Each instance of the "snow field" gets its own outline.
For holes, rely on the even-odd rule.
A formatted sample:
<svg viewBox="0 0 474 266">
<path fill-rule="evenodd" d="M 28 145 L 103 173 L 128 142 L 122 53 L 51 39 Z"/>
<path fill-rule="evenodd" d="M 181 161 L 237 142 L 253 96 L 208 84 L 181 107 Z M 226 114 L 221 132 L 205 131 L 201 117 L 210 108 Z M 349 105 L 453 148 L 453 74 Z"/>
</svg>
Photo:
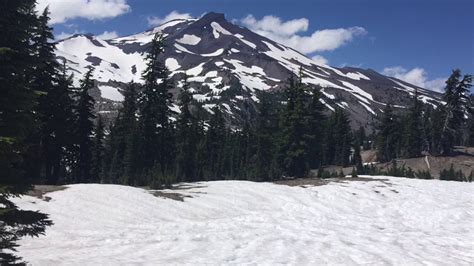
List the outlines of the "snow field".
<svg viewBox="0 0 474 266">
<path fill-rule="evenodd" d="M 379 181 L 364 181 L 334 182 L 324 186 L 310 187 L 292 187 L 267 183 L 256 183 L 244 181 L 219 181 L 184 184 L 189 188 L 171 191 L 185 195 L 184 202 L 167 198 L 157 197 L 144 189 L 115 185 L 81 184 L 69 186 L 66 190 L 49 193 L 50 202 L 26 196 L 15 200 L 21 207 L 47 212 L 55 224 L 47 230 L 46 235 L 39 238 L 25 238 L 20 242 L 19 254 L 34 265 L 71 264 L 89 265 L 144 264 L 150 265 L 163 264 L 282 264 L 305 265 L 336 264 L 417 265 L 421 264 L 440 265 L 472 265 L 474 261 L 474 236 L 472 232 L 473 207 L 472 184 L 431 180 L 420 180 L 386 177 L 372 177 L 383 179 Z"/>
</svg>

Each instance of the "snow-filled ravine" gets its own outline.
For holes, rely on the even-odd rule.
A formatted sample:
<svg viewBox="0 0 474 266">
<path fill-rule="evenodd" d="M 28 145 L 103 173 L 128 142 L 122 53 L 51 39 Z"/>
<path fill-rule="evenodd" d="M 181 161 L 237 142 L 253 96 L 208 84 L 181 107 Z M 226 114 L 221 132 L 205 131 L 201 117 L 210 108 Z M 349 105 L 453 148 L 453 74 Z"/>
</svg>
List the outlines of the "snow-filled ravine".
<svg viewBox="0 0 474 266">
<path fill-rule="evenodd" d="M 48 193 L 49 201 L 27 196 L 14 200 L 22 207 L 48 213 L 55 224 L 47 229 L 46 235 L 38 238 L 25 238 L 20 241 L 19 255 L 34 265 L 74 264 L 78 265 L 183 264 L 237 264 L 350 265 L 357 264 L 396 265 L 472 265 L 474 261 L 474 184 L 431 180 L 421 180 L 387 177 L 370 177 L 384 180 L 334 182 L 321 186 L 289 186 L 270 183 L 257 183 L 242 181 L 221 181 L 186 184 L 173 191 L 166 190 L 160 193 L 178 193 L 184 196 L 183 201 L 153 195 L 150 191 L 138 188 L 114 185 L 84 184 L 72 185 L 64 190 Z M 167 195 L 175 198 L 176 194 Z"/>
</svg>

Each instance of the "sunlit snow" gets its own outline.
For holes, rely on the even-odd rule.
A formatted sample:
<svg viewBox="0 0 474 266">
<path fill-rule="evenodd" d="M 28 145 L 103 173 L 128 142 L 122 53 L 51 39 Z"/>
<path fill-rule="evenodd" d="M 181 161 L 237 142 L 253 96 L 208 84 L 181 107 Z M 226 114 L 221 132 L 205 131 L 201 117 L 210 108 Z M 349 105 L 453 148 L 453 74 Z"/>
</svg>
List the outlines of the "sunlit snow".
<svg viewBox="0 0 474 266">
<path fill-rule="evenodd" d="M 55 224 L 47 229 L 46 235 L 38 238 L 25 238 L 20 241 L 19 254 L 33 265 L 46 265 L 69 264 L 80 265 L 195 264 L 229 264 L 356 265 L 472 265 L 474 261 L 474 238 L 472 227 L 474 200 L 472 196 L 474 184 L 433 180 L 421 180 L 386 177 L 381 176 L 374 180 L 333 182 L 323 186 L 293 187 L 268 183 L 256 183 L 244 181 L 221 181 L 186 184 L 183 189 L 163 192 L 179 193 L 186 197 L 181 201 L 155 196 L 149 191 L 139 188 L 114 185 L 85 184 L 71 185 L 67 189 L 47 194 L 49 201 L 27 196 L 14 200 L 23 208 L 47 212 Z"/>
<path fill-rule="evenodd" d="M 115 101 L 122 101 L 124 100 L 124 96 L 120 93 L 116 87 L 109 86 L 103 85 L 98 86 L 98 87 L 101 93 L 101 97 Z"/>
</svg>

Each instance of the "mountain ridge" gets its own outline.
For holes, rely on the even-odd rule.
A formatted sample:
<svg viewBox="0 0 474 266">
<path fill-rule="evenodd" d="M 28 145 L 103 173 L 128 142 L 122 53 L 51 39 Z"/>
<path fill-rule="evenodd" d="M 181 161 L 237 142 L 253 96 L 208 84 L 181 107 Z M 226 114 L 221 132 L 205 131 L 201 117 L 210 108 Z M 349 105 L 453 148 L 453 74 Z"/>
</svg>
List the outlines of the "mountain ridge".
<svg viewBox="0 0 474 266">
<path fill-rule="evenodd" d="M 286 84 L 287 78 L 298 73 L 301 67 L 304 75 L 303 82 L 309 86 L 321 86 L 322 102 L 330 111 L 339 106 L 350 114 L 353 127 L 369 126 L 387 103 L 391 103 L 401 109 L 407 106 L 411 97 L 417 89 L 422 101 L 436 106 L 440 100 L 440 94 L 379 73 L 374 70 L 349 67 L 338 68 L 316 63 L 309 58 L 295 50 L 227 21 L 223 14 L 211 12 L 198 19 L 173 20 L 143 32 L 107 40 L 101 40 L 92 35 L 76 35 L 57 42 L 57 57 L 66 60 L 70 73 L 75 73 L 76 81 L 81 77 L 88 65 L 93 65 L 96 69 L 94 76 L 97 89 L 91 94 L 100 100 L 98 112 L 113 114 L 120 101 L 119 93 L 129 81 L 140 82 L 140 77 L 145 65 L 144 56 L 155 33 L 160 31 L 166 39 L 166 48 L 161 58 L 166 65 L 176 85 L 172 92 L 176 100 L 182 78 L 187 74 L 192 90 L 194 99 L 210 113 L 212 107 L 218 104 L 224 107 L 229 122 L 237 126 L 251 114 L 256 102 L 256 90 L 281 90 Z M 115 89 L 116 98 L 109 96 Z M 175 105 L 174 110 L 178 111 Z"/>
</svg>

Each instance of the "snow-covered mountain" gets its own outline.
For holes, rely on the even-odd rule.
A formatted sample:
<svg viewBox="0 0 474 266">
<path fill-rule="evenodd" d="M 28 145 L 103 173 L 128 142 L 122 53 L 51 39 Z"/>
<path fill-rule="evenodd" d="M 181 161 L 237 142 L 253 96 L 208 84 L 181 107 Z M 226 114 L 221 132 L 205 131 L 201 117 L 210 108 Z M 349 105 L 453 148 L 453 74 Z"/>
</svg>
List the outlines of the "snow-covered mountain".
<svg viewBox="0 0 474 266">
<path fill-rule="evenodd" d="M 332 111 L 337 105 L 347 110 L 353 121 L 353 126 L 366 125 L 381 111 L 386 103 L 390 102 L 401 109 L 408 104 L 410 96 L 418 89 L 422 100 L 435 105 L 439 100 L 439 94 L 381 74 L 373 70 L 348 67 L 337 68 L 317 63 L 297 51 L 227 21 L 223 14 L 209 13 L 199 19 L 177 20 L 170 21 L 160 26 L 138 34 L 103 41 L 91 35 L 75 35 L 57 43 L 57 56 L 66 60 L 71 72 L 75 74 L 76 82 L 85 72 L 87 66 L 92 65 L 96 68 L 94 75 L 98 89 L 94 93 L 97 98 L 103 97 L 98 107 L 100 112 L 113 114 L 123 97 L 120 92 L 129 81 L 140 82 L 141 74 L 145 67 L 144 57 L 155 33 L 160 32 L 164 34 L 167 46 L 162 58 L 174 79 L 179 82 L 185 74 L 189 76 L 194 99 L 202 103 L 205 109 L 210 110 L 214 105 L 219 104 L 224 107 L 230 121 L 235 123 L 253 114 L 257 90 L 278 90 L 283 88 L 288 77 L 292 74 L 296 74 L 302 66 L 304 77 L 303 82 L 309 85 L 318 85 L 322 87 L 323 98 L 321 101 Z M 181 83 L 176 81 L 175 96 Z"/>
</svg>

